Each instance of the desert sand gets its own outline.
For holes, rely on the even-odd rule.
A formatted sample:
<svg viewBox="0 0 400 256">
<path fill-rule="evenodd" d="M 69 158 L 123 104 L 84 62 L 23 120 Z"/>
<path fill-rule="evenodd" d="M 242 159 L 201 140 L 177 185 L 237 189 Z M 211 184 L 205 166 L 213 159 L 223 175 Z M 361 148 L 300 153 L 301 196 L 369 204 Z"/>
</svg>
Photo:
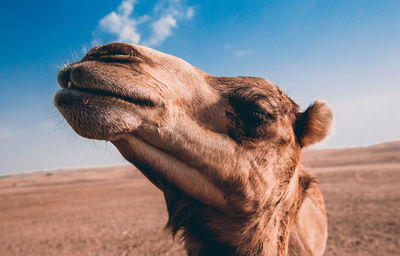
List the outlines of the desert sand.
<svg viewBox="0 0 400 256">
<path fill-rule="evenodd" d="M 167 217 L 163 195 L 132 166 L 111 167 L 69 170 L 58 170 L 6 176 L 0 176 L 0 255 L 129 255 L 185 255 L 178 238 L 174 242 L 171 236 L 163 230 Z M 315 150 L 305 152 L 302 157 L 304 163 L 318 179 L 325 198 L 329 222 L 329 236 L 326 255 L 400 255 L 400 141 L 367 147 L 347 149 Z"/>
</svg>

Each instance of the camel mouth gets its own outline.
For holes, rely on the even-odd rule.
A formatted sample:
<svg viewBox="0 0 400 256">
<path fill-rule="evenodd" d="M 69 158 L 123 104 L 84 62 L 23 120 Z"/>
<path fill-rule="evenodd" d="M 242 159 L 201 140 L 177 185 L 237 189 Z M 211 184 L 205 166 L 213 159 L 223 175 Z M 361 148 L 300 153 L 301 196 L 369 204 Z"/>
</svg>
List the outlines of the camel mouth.
<svg viewBox="0 0 400 256">
<path fill-rule="evenodd" d="M 67 84 L 67 86 L 59 84 L 62 89 L 60 91 L 61 94 L 65 92 L 73 92 L 76 94 L 80 94 L 83 96 L 88 97 L 93 96 L 91 97 L 113 98 L 118 100 L 121 102 L 129 103 L 145 107 L 154 107 L 156 106 L 155 102 L 148 98 L 141 97 L 129 95 L 129 96 L 125 95 L 121 93 L 104 90 L 78 86 L 70 80 Z"/>
<path fill-rule="evenodd" d="M 99 66 L 93 67 L 93 63 L 78 62 L 63 69 L 59 72 L 57 79 L 61 89 L 54 95 L 54 105 L 60 112 L 71 127 L 80 135 L 90 139 L 107 140 L 111 141 L 117 139 L 121 134 L 130 133 L 137 129 L 148 117 L 158 114 L 164 111 L 164 102 L 152 88 L 147 88 L 144 86 L 137 86 L 134 81 L 127 83 L 117 77 L 109 77 L 100 72 Z M 136 80 L 139 84 L 141 80 Z"/>
<path fill-rule="evenodd" d="M 75 97 L 76 96 L 80 95 L 86 99 L 87 97 L 95 99 L 102 98 L 114 102 L 117 98 L 118 102 L 144 107 L 149 107 L 151 108 L 163 105 L 160 99 L 151 91 L 141 86 L 129 85 L 130 86 L 119 84 L 116 80 L 115 82 L 105 81 L 101 80 L 101 73 L 99 76 L 89 68 L 85 68 L 85 62 L 82 61 L 63 68 L 58 74 L 57 79 L 59 85 L 62 89 L 56 99 L 55 103 L 58 105 L 57 99 L 61 99 L 63 95 L 71 95 L 66 92 L 74 92 Z M 62 103 L 66 103 L 68 97 L 64 98 Z"/>
</svg>

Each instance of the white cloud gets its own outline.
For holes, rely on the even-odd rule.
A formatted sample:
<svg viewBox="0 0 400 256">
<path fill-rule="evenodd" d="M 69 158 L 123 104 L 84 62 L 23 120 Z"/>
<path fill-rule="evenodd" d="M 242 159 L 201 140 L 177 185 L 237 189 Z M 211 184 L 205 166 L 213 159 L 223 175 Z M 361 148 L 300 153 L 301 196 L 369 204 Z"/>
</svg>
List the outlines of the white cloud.
<svg viewBox="0 0 400 256">
<path fill-rule="evenodd" d="M 118 7 L 118 11 L 123 14 L 122 15 L 127 17 L 128 16 L 132 13 L 134 9 L 133 4 L 137 3 L 136 2 L 136 0 L 126 0 L 121 3 L 122 4 Z"/>
<path fill-rule="evenodd" d="M 152 23 L 152 29 L 153 33 L 149 40 L 144 44 L 151 45 L 157 45 L 161 43 L 171 34 L 172 28 L 176 27 L 177 26 L 177 22 L 175 18 L 171 15 L 166 15 L 168 16 L 163 17 L 156 21 Z"/>
<path fill-rule="evenodd" d="M 186 12 L 186 15 L 187 19 L 191 19 L 193 17 L 194 13 L 194 9 L 191 7 L 189 7 Z"/>
<path fill-rule="evenodd" d="M 252 53 L 250 50 L 238 50 L 234 52 L 235 55 L 240 57 L 241 56 L 248 55 Z"/>
<path fill-rule="evenodd" d="M 134 4 L 137 2 L 133 0 L 124 0 L 118 8 L 118 12 L 112 12 L 107 15 L 100 20 L 99 24 L 102 30 L 107 33 L 117 36 L 117 40 L 129 43 L 135 44 L 140 42 L 141 36 L 137 31 L 138 20 L 130 17 L 134 9 Z"/>
<path fill-rule="evenodd" d="M 138 17 L 135 17 L 134 13 L 135 7 L 138 3 L 136 0 L 125 0 L 118 6 L 117 11 L 113 11 L 102 18 L 99 22 L 99 27 L 100 31 L 106 34 L 112 35 L 112 40 L 135 44 L 143 44 L 151 46 L 158 45 L 165 41 L 172 33 L 173 29 L 178 27 L 178 22 L 181 21 L 191 19 L 194 15 L 194 11 L 193 7 L 188 7 L 180 0 L 160 0 L 155 4 L 152 14 Z M 150 33 L 143 36 L 140 29 L 147 27 L 150 31 Z M 104 41 L 100 38 L 95 38 L 96 41 Z"/>
</svg>

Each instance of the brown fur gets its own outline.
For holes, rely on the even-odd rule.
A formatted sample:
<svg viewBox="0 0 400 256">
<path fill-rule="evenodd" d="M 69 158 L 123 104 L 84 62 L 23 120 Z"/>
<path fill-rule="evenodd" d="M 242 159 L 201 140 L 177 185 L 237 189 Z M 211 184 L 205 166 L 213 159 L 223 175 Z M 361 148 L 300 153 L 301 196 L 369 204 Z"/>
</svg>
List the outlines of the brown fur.
<svg viewBox="0 0 400 256">
<path fill-rule="evenodd" d="M 145 47 L 114 43 L 93 48 L 80 62 L 74 63 L 60 71 L 58 81 L 62 89 L 55 97 L 55 105 L 75 131 L 84 137 L 111 141 L 119 150 L 124 157 L 138 167 L 147 178 L 164 193 L 169 219 L 166 227 L 174 236 L 178 235 L 184 242 L 188 255 L 323 255 L 327 234 L 326 217 L 322 196 L 312 177 L 300 165 L 301 148 L 321 140 L 327 135 L 332 117 L 330 109 L 324 103 L 316 102 L 303 113 L 299 113 L 299 107 L 280 89 L 265 79 L 250 77 L 213 77 L 197 69 L 180 59 Z"/>
<path fill-rule="evenodd" d="M 295 130 L 298 135 L 299 143 L 303 146 L 307 146 L 318 142 L 325 138 L 329 132 L 329 128 L 333 119 L 333 115 L 331 111 L 325 103 L 320 102 L 316 101 L 310 106 L 307 109 L 304 113 L 299 114 L 296 124 L 296 128 Z"/>
</svg>

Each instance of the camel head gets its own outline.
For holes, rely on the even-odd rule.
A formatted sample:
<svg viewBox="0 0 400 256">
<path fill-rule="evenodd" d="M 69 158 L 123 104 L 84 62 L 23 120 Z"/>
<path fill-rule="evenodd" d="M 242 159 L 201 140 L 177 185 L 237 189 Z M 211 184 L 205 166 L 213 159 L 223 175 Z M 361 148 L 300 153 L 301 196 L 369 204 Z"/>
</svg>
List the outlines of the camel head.
<svg viewBox="0 0 400 256">
<path fill-rule="evenodd" d="M 68 65 L 59 72 L 58 81 L 62 89 L 54 96 L 55 105 L 74 130 L 80 135 L 87 138 L 111 141 L 126 159 L 138 167 L 149 180 L 164 192 L 170 217 L 169 225 L 173 231 L 185 230 L 187 247 L 195 248 L 203 233 L 209 234 L 208 239 L 237 248 L 237 243 L 252 243 L 251 238 L 240 236 L 247 232 L 263 233 L 265 228 L 259 228 L 260 220 L 267 226 L 279 225 L 270 221 L 276 214 L 265 209 L 290 207 L 292 194 L 296 194 L 298 173 L 297 169 L 302 148 L 322 140 L 328 133 L 332 118 L 332 112 L 324 103 L 314 102 L 305 112 L 300 112 L 298 105 L 287 96 L 282 90 L 265 79 L 250 77 L 215 77 L 207 74 L 179 58 L 141 46 L 117 43 L 94 47 L 81 61 Z M 195 214 L 189 214 L 193 209 L 197 209 Z"/>
</svg>

